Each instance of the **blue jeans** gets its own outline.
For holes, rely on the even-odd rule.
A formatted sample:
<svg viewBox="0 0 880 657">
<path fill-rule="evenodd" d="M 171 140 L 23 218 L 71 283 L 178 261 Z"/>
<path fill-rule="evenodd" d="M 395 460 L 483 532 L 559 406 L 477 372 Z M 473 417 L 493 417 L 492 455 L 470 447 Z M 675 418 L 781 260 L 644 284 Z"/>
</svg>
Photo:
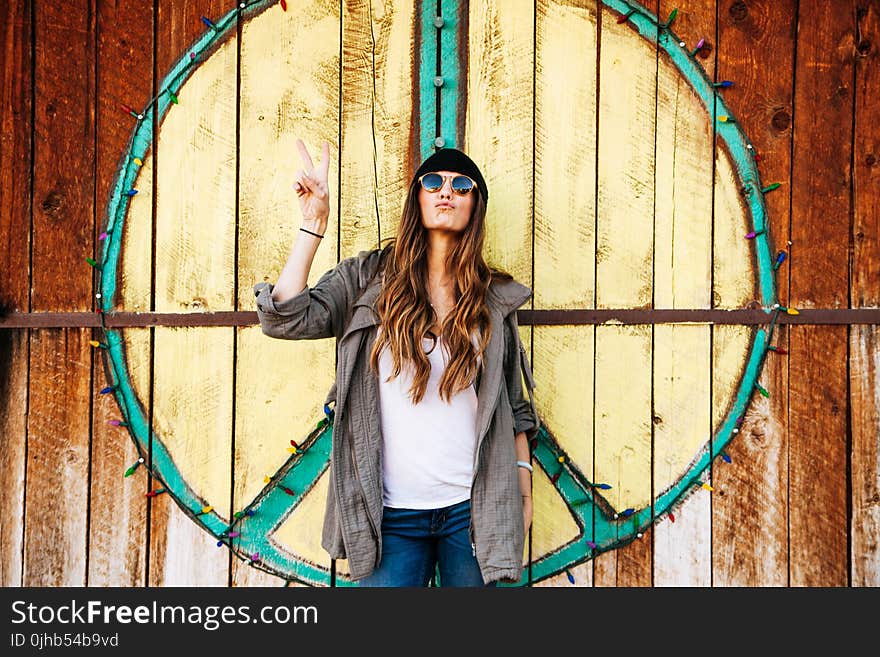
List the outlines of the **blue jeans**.
<svg viewBox="0 0 880 657">
<path fill-rule="evenodd" d="M 473 587 L 484 586 L 479 567 L 472 550 L 469 536 L 470 514 L 470 499 L 441 509 L 403 509 L 384 507 L 382 523 L 382 554 L 381 561 L 371 575 L 359 580 L 359 585 L 365 587 L 423 587 L 428 585 L 436 569 L 439 575 L 439 585 L 453 587 Z M 487 586 L 496 586 L 494 582 Z"/>
</svg>

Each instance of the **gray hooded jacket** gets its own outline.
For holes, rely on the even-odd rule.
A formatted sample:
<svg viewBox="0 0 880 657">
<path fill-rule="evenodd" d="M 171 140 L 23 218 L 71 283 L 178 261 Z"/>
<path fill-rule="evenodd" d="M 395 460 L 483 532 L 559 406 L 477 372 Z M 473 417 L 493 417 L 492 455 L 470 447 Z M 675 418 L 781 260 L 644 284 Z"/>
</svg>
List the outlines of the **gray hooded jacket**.
<svg viewBox="0 0 880 657">
<path fill-rule="evenodd" d="M 337 379 L 327 399 L 335 402 L 329 485 L 321 544 L 333 558 L 347 558 L 352 581 L 368 576 L 381 559 L 382 483 L 382 446 L 378 378 L 369 368 L 369 358 L 379 319 L 373 308 L 381 287 L 380 265 L 381 251 L 377 249 L 343 260 L 314 285 L 280 304 L 271 299 L 272 284 L 260 283 L 254 287 L 259 318 L 264 334 L 275 338 L 294 339 L 337 338 Z M 529 440 L 539 428 L 531 393 L 534 384 L 517 328 L 516 311 L 532 294 L 528 288 L 512 280 L 492 280 L 487 296 L 492 328 L 479 379 L 477 417 L 478 443 L 471 495 L 471 541 L 485 582 L 518 582 L 523 574 L 524 528 L 514 445 L 514 434 L 525 431 Z M 529 389 L 529 403 L 523 399 L 522 374 Z"/>
</svg>

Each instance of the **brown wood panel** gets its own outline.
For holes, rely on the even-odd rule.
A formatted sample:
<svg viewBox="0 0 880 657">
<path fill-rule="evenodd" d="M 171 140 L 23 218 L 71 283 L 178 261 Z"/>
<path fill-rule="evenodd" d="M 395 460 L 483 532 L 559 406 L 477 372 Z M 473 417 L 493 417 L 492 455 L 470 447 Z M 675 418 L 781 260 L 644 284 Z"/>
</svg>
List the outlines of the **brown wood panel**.
<svg viewBox="0 0 880 657">
<path fill-rule="evenodd" d="M 100 395 L 98 391 L 114 379 L 105 366 L 102 349 L 93 349 L 94 366 L 92 436 L 93 446 L 90 507 L 88 582 L 89 586 L 141 586 L 145 583 L 147 499 L 145 495 L 151 483 L 143 476 L 124 480 L 123 473 L 139 456 L 131 436 L 125 428 L 109 424 L 111 420 L 121 419 L 118 403 L 110 395 Z M 108 90 L 97 98 L 97 122 L 98 126 L 96 192 L 99 220 L 95 230 L 100 233 L 105 226 L 109 195 L 119 167 L 123 165 L 135 121 L 120 110 L 121 103 L 141 110 L 152 97 L 152 59 L 153 29 L 151 8 L 136 0 L 126 0 L 118 3 L 99 3 L 97 19 L 97 82 L 99 90 Z M 100 331 L 94 331 L 95 340 L 103 340 Z M 138 254 L 150 253 L 149 245 Z M 96 234 L 96 243 L 100 250 L 101 242 Z M 149 330 L 133 329 L 129 332 Z"/>
<path fill-rule="evenodd" d="M 800 307 L 847 307 L 849 299 L 849 271 L 848 248 L 850 229 L 853 104 L 854 10 L 816 12 L 802 5 L 798 13 L 792 188 L 792 250 L 789 306 Z M 792 327 L 790 331 L 790 502 L 790 586 L 846 586 L 848 565 L 847 454 L 847 330 L 842 327 Z"/>
<path fill-rule="evenodd" d="M 31 49 L 32 3 L 22 0 L 15 0 L 5 4 L 0 12 L 3 28 L 3 56 L 2 85 L 0 89 L 0 105 L 3 109 L 0 119 L 0 262 L 5 263 L 0 269 L 0 315 L 7 311 L 27 311 L 29 307 L 29 247 L 31 202 L 32 90 L 33 80 L 32 71 L 33 65 Z"/>
<path fill-rule="evenodd" d="M 35 28 L 32 275 L 32 310 L 91 310 L 94 272 L 84 260 L 93 254 L 95 141 L 94 108 L 94 1 L 81 0 L 69 3 L 41 3 L 36 6 Z M 30 340 L 27 463 L 25 506 L 24 585 L 85 585 L 86 565 L 91 372 L 90 331 L 82 329 L 33 331 Z"/>
<path fill-rule="evenodd" d="M 86 586 L 89 453 L 89 429 L 90 331 L 83 329 L 47 329 L 32 332 L 30 343 L 30 377 L 26 473 L 24 561 L 23 585 L 28 586 Z"/>
<path fill-rule="evenodd" d="M 769 399 L 755 393 L 739 433 L 727 448 L 733 467 L 713 467 L 712 480 L 717 493 L 713 495 L 713 583 L 722 586 L 786 585 L 788 574 L 788 543 L 786 519 L 788 499 L 788 432 L 788 359 L 770 352 L 765 362 L 758 382 L 772 394 Z M 780 189 L 764 196 L 773 254 L 788 247 L 790 216 L 789 194 L 795 22 L 797 4 L 792 0 L 763 0 L 756 2 L 718 3 L 717 80 L 731 80 L 735 84 L 720 93 L 758 155 L 757 166 L 762 184 L 782 182 Z M 777 270 L 776 281 L 778 299 L 788 300 L 788 260 Z M 788 327 L 776 326 L 773 342 L 787 348 Z"/>
<path fill-rule="evenodd" d="M 880 124 L 880 109 L 876 100 L 880 89 L 880 6 L 876 3 L 867 3 L 857 10 L 855 75 L 854 156 L 851 303 L 854 307 L 880 307 Z M 876 357 L 880 350 L 880 329 L 876 326 L 853 326 L 850 331 L 850 423 L 852 435 L 851 462 L 852 481 L 851 520 L 851 585 L 856 586 L 880 586 L 880 392 L 880 373 Z"/>
<path fill-rule="evenodd" d="M 30 237 L 32 113 L 31 96 L 33 83 L 31 41 L 32 3 L 22 0 L 15 0 L 4 4 L 0 12 L 2 24 L 3 66 L 0 90 L 0 193 L 0 262 L 4 263 L 0 270 L 0 316 L 7 311 L 27 311 L 29 307 L 30 273 L 29 241 Z M 0 331 L 0 437 L 0 471 L 5 475 L 0 491 L 0 587 L 21 586 L 22 580 L 23 520 L 26 440 L 28 330 L 20 331 Z"/>
<path fill-rule="evenodd" d="M 28 357 L 28 330 L 6 331 L 0 330 L 0 437 L 0 470 L 3 474 L 2 486 L 0 486 L 0 587 L 22 586 L 22 558 L 24 523 L 25 465 L 26 452 Z"/>
</svg>

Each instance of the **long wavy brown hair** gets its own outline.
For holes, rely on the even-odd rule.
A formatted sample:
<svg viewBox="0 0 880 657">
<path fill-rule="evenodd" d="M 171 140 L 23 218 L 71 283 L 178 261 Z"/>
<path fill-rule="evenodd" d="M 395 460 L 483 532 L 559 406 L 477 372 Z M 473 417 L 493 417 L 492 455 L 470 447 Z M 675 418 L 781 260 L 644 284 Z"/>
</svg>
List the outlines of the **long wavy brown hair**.
<svg viewBox="0 0 880 657">
<path fill-rule="evenodd" d="M 409 394 L 415 405 L 424 397 L 431 369 L 428 357 L 422 346 L 422 338 L 432 338 L 436 347 L 438 336 L 435 332 L 438 319 L 430 303 L 427 290 L 427 269 L 428 236 L 422 222 L 418 198 L 419 186 L 416 182 L 409 190 L 396 237 L 384 250 L 384 281 L 375 306 L 383 329 L 374 343 L 370 358 L 370 367 L 378 373 L 379 355 L 384 347 L 389 347 L 393 364 L 390 379 L 398 376 L 407 364 L 413 376 Z M 483 259 L 484 229 L 486 206 L 482 196 L 475 190 L 476 196 L 470 219 L 457 245 L 449 255 L 446 264 L 455 283 L 455 305 L 440 325 L 439 334 L 448 350 L 449 359 L 439 384 L 440 398 L 448 401 L 457 393 L 472 384 L 477 374 L 479 357 L 484 353 L 491 331 L 489 312 L 485 300 L 492 277 L 510 278 L 508 274 L 489 267 Z M 472 341 L 472 331 L 479 329 L 477 346 Z"/>
</svg>

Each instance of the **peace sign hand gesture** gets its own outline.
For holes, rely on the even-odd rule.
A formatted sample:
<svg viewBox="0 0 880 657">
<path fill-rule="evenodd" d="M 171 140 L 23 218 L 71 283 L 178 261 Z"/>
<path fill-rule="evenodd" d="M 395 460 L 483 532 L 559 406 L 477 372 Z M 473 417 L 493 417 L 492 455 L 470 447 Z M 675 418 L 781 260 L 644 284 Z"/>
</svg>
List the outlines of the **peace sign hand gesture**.
<svg viewBox="0 0 880 657">
<path fill-rule="evenodd" d="M 297 139 L 297 146 L 305 169 L 298 170 L 294 188 L 299 198 L 301 212 L 303 219 L 303 227 L 309 230 L 323 235 L 326 229 L 330 206 L 329 201 L 328 172 L 330 159 L 328 142 L 323 141 L 321 161 L 316 168 L 305 145 L 301 139 Z"/>
</svg>

